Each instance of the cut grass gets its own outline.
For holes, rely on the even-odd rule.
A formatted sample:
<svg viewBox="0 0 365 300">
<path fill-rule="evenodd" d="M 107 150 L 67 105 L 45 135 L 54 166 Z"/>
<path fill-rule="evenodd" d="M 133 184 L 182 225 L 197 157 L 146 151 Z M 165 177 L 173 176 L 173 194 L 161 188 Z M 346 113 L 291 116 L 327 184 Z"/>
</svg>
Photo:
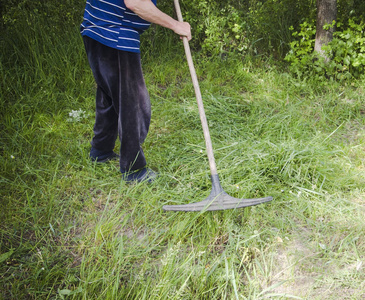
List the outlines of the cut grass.
<svg viewBox="0 0 365 300">
<path fill-rule="evenodd" d="M 94 85 L 77 31 L 67 35 L 69 44 L 62 43 L 62 38 L 47 37 L 42 30 L 31 30 L 33 40 L 20 32 L 2 44 L 1 60 L 2 80 L 0 159 L 1 204 L 0 247 L 0 298 L 9 299 L 266 299 L 361 299 L 364 295 L 364 229 L 364 187 L 365 180 L 364 157 L 364 98 L 363 81 L 343 86 L 334 83 L 322 86 L 309 82 L 301 82 L 274 66 L 255 66 L 252 62 L 230 57 L 225 60 L 195 57 L 218 168 L 224 189 L 235 197 L 275 196 L 271 203 L 235 211 L 196 213 L 168 213 L 161 210 L 164 204 L 182 204 L 205 199 L 211 188 L 203 136 L 186 64 L 181 50 L 158 53 L 164 60 L 144 56 L 144 67 L 153 107 L 153 118 L 149 135 L 144 146 L 150 166 L 162 175 L 154 184 L 127 185 L 121 181 L 117 161 L 98 166 L 88 160 L 89 142 L 92 134 Z M 69 112 L 80 109 L 86 113 L 82 119 L 70 122 Z M 43 45 L 54 45 L 45 50 Z"/>
</svg>

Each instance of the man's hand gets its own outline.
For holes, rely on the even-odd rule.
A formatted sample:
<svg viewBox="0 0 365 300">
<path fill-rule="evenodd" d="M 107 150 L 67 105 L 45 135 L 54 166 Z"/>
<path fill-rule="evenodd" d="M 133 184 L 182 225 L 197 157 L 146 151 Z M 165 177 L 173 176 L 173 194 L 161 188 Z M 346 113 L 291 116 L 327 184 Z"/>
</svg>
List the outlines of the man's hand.
<svg viewBox="0 0 365 300">
<path fill-rule="evenodd" d="M 181 39 L 183 37 L 187 37 L 188 41 L 190 41 L 192 37 L 191 32 L 191 28 L 189 23 L 185 22 L 181 22 L 177 21 L 176 27 L 172 30 L 177 34 L 180 35 Z"/>
<path fill-rule="evenodd" d="M 147 21 L 170 29 L 174 31 L 174 32 L 182 37 L 187 37 L 188 41 L 192 39 L 190 24 L 186 22 L 180 22 L 174 19 L 161 11 L 155 6 L 151 0 L 124 0 L 125 4 L 127 8 L 131 10 L 143 19 Z"/>
</svg>

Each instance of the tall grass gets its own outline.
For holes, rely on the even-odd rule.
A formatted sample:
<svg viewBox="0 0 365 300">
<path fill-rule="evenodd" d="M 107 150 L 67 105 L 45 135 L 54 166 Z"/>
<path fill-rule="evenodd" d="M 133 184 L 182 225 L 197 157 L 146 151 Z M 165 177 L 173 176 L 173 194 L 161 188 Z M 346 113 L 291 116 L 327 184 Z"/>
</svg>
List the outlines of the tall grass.
<svg viewBox="0 0 365 300">
<path fill-rule="evenodd" d="M 0 180 L 1 184 L 0 267 L 0 299 L 262 299 L 266 298 L 287 299 L 359 299 L 364 296 L 364 228 L 364 124 L 364 95 L 363 82 L 350 82 L 346 85 L 299 82 L 284 70 L 267 61 L 257 62 L 239 57 L 207 58 L 194 55 L 222 184 L 227 192 L 236 197 L 258 197 L 272 195 L 275 199 L 269 204 L 234 211 L 195 213 L 162 212 L 163 204 L 180 204 L 199 201 L 207 196 L 211 187 L 202 131 L 185 60 L 179 38 L 167 40 L 168 46 L 150 43 L 142 60 L 153 106 L 153 118 L 149 135 L 144 146 L 150 167 L 161 173 L 159 179 L 153 184 L 126 185 L 120 178 L 117 162 L 98 166 L 88 160 L 89 142 L 92 135 L 95 85 L 85 57 L 82 42 L 76 28 L 47 33 L 41 21 L 28 28 L 11 32 L 1 40 L 1 97 Z M 69 113 L 74 110 L 85 112 L 79 119 L 70 119 Z"/>
</svg>

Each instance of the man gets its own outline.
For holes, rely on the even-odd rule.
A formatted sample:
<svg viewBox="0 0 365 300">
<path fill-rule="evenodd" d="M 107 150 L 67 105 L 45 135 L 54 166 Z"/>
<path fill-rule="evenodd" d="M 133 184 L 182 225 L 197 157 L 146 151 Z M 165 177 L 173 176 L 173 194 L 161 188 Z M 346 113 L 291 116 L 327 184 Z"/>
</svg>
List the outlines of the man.
<svg viewBox="0 0 365 300">
<path fill-rule="evenodd" d="M 141 67 L 140 50 L 140 34 L 149 27 L 150 23 L 154 23 L 172 30 L 177 34 L 191 39 L 190 25 L 186 22 L 179 22 L 161 11 L 156 6 L 156 0 L 87 0 L 81 31 L 88 59 L 91 68 L 97 85 L 96 100 L 96 115 L 94 127 L 94 136 L 91 143 L 90 159 L 99 162 L 105 162 L 119 157 L 120 169 L 123 179 L 128 182 L 152 181 L 157 175 L 146 166 L 146 160 L 141 146 L 147 135 L 149 128 L 151 116 L 151 106 Z M 121 143 L 119 156 L 113 151 L 118 135 Z"/>
</svg>

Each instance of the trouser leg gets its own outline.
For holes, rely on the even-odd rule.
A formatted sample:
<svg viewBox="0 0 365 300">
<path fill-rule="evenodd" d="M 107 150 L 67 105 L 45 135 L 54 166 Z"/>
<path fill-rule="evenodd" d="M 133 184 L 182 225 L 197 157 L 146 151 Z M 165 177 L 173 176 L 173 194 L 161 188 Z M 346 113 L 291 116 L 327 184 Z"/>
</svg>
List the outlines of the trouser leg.
<svg viewBox="0 0 365 300">
<path fill-rule="evenodd" d="M 94 135 L 91 142 L 92 147 L 93 147 L 100 151 L 107 152 L 113 151 L 118 134 L 118 112 L 115 110 L 112 90 L 118 81 L 119 76 L 117 70 L 113 70 L 116 63 L 117 65 L 117 58 L 116 51 L 109 51 L 114 50 L 103 45 L 88 37 L 84 37 L 83 39 L 89 63 L 95 79 L 97 86 L 95 101 L 95 112 Z"/>
<path fill-rule="evenodd" d="M 141 64 L 140 54 L 122 51 L 119 51 L 119 69 L 121 74 L 119 82 L 119 93 L 118 98 L 120 99 L 119 104 L 119 136 L 121 140 L 120 157 L 120 168 L 122 172 L 132 170 L 136 170 L 146 166 L 146 160 L 143 150 L 141 146 L 147 136 L 150 124 L 151 116 L 151 107 L 149 95 L 145 83 L 142 71 Z"/>
<path fill-rule="evenodd" d="M 142 168 L 146 165 L 146 160 L 141 146 L 147 135 L 150 123 L 151 115 L 151 108 L 149 96 L 146 88 L 141 66 L 140 55 L 136 53 L 121 51 L 111 48 L 99 43 L 88 37 L 84 37 L 85 46 L 90 66 L 97 84 L 96 107 L 96 116 L 94 128 L 94 136 L 91 143 L 96 149 L 109 151 L 114 148 L 115 141 L 118 134 L 121 143 L 120 152 L 120 167 L 121 171 L 136 170 Z"/>
<path fill-rule="evenodd" d="M 113 151 L 118 134 L 118 115 L 116 112 L 112 103 L 112 99 L 104 92 L 102 88 L 98 86 L 96 93 L 96 109 L 95 122 L 93 130 L 94 132 L 94 136 L 91 142 L 92 146 L 97 149 L 104 152 L 109 152 Z"/>
</svg>

